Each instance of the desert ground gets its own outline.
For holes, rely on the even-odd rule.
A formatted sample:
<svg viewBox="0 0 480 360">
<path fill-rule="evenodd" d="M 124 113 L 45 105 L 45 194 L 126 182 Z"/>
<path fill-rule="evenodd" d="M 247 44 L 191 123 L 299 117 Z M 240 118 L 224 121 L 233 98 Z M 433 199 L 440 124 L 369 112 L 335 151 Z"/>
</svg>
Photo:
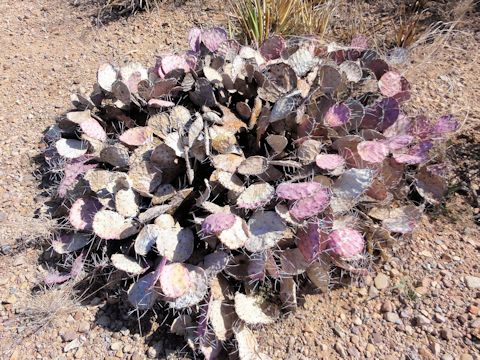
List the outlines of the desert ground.
<svg viewBox="0 0 480 360">
<path fill-rule="evenodd" d="M 95 80 L 97 67 L 104 62 L 122 63 L 133 60 L 151 65 L 156 55 L 185 48 L 188 29 L 194 25 L 221 24 L 225 21 L 224 3 L 215 1 L 188 1 L 181 6 L 168 2 L 150 13 L 143 13 L 97 24 L 98 7 L 93 1 L 29 0 L 3 0 L 0 4 L 2 19 L 0 26 L 0 239 L 0 359 L 177 359 L 191 356 L 179 338 L 166 333 L 159 327 L 164 315 L 152 314 L 139 320 L 121 303 L 122 294 L 106 295 L 101 291 L 86 301 L 72 301 L 68 287 L 43 290 L 40 282 L 46 271 L 45 258 L 53 224 L 38 211 L 47 199 L 45 191 L 39 188 L 36 159 L 42 150 L 42 132 L 70 108 L 70 94 L 79 89 L 90 89 Z M 412 111 L 424 112 L 436 116 L 451 112 L 461 120 L 462 126 L 446 146 L 446 155 L 450 165 L 450 190 L 444 204 L 427 210 L 413 236 L 397 243 L 386 260 L 378 265 L 375 273 L 350 285 L 340 286 L 326 294 L 305 294 L 298 310 L 273 325 L 255 330 L 262 350 L 274 359 L 462 359 L 480 359 L 480 192 L 480 87 L 478 77 L 480 70 L 480 12 L 473 8 L 440 46 L 420 45 L 412 50 L 410 63 L 402 70 L 413 86 L 413 98 L 409 105 Z"/>
</svg>

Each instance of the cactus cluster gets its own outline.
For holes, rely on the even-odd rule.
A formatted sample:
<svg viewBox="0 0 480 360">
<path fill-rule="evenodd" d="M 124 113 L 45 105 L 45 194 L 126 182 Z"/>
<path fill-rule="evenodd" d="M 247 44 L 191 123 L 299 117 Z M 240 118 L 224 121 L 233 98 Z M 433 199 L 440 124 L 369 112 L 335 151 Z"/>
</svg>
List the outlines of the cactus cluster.
<svg viewBox="0 0 480 360">
<path fill-rule="evenodd" d="M 135 62 L 120 66 L 102 64 L 92 93 L 71 95 L 75 108 L 46 132 L 46 161 L 63 160 L 64 174 L 55 197 L 62 205 L 56 213 L 69 224 L 52 244 L 57 253 L 78 255 L 74 269 L 68 274 L 49 274 L 48 283 L 67 281 L 96 250 L 108 254 L 113 271 L 129 276 L 128 299 L 132 306 L 143 311 L 159 305 L 173 309 L 178 316 L 172 320 L 171 331 L 185 336 L 191 348 L 211 360 L 235 343 L 242 359 L 268 358 L 259 353 L 249 326 L 272 323 L 283 311 L 296 307 L 296 289 L 308 285 L 326 291 L 332 273 L 368 274 L 370 261 L 401 235 L 413 232 L 423 207 L 407 203 L 412 196 L 426 203 L 438 203 L 445 192 L 444 167 L 431 157 L 433 147 L 459 126 L 451 114 L 432 121 L 423 114 L 409 117 L 401 108 L 410 96 L 409 82 L 368 46 L 366 37 L 356 37 L 349 46 L 322 46 L 313 39 L 287 40 L 274 35 L 259 48 L 240 45 L 221 28 L 193 29 L 188 35 L 189 50 L 182 54 L 165 54 L 149 69 Z"/>
</svg>

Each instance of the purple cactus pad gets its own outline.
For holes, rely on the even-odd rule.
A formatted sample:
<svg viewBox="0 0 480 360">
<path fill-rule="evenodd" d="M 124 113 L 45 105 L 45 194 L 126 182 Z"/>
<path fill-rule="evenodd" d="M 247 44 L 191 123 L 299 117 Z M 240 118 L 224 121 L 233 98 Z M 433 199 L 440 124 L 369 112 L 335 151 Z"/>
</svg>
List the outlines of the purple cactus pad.
<svg viewBox="0 0 480 360">
<path fill-rule="evenodd" d="M 299 200 L 311 196 L 316 193 L 320 191 L 324 190 L 324 186 L 319 183 L 315 182 L 306 182 L 304 183 L 283 183 L 278 186 L 276 190 L 276 194 L 280 199 L 289 200 Z"/>
<path fill-rule="evenodd" d="M 234 224 L 236 219 L 235 215 L 227 213 L 218 213 L 216 214 L 212 214 L 208 216 L 205 219 L 202 224 L 202 230 L 205 235 L 209 235 L 218 234 L 225 230 L 230 229 Z"/>
</svg>

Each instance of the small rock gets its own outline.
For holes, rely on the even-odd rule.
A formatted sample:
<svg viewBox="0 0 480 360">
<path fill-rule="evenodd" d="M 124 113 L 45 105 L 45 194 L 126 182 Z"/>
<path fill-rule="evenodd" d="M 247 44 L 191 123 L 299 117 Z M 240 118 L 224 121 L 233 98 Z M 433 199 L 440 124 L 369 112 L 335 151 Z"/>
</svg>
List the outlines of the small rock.
<svg viewBox="0 0 480 360">
<path fill-rule="evenodd" d="M 371 334 L 370 338 L 370 342 L 373 344 L 378 344 L 382 342 L 382 335 L 376 332 L 375 332 Z"/>
<path fill-rule="evenodd" d="M 454 360 L 454 357 L 452 355 L 448 354 L 444 354 L 441 358 L 441 360 Z"/>
<path fill-rule="evenodd" d="M 132 355 L 131 360 L 144 360 L 145 358 L 145 356 L 139 352 L 138 351 L 133 354 Z"/>
<path fill-rule="evenodd" d="M 420 252 L 419 255 L 430 258 L 433 256 L 431 252 L 427 250 L 424 250 Z"/>
<path fill-rule="evenodd" d="M 359 317 L 355 316 L 357 317 L 354 317 L 352 322 L 353 324 L 358 326 L 362 325 L 362 321 Z"/>
<path fill-rule="evenodd" d="M 350 358 L 354 358 L 355 359 L 360 358 L 360 354 L 358 350 L 353 346 L 349 346 L 351 347 L 348 347 L 347 351 L 350 356 Z"/>
<path fill-rule="evenodd" d="M 480 287 L 480 279 L 479 277 L 469 276 L 465 276 L 465 282 L 468 288 L 473 289 L 479 289 Z"/>
<path fill-rule="evenodd" d="M 366 351 L 372 353 L 374 353 L 376 349 L 374 345 L 370 343 L 368 345 L 367 343 Z"/>
<path fill-rule="evenodd" d="M 473 357 L 469 354 L 468 354 L 464 353 L 466 354 L 461 354 L 460 356 L 460 360 L 473 360 Z"/>
<path fill-rule="evenodd" d="M 335 324 L 335 326 L 333 328 L 333 332 L 338 336 L 341 338 L 342 338 L 346 335 L 345 334 L 342 328 L 337 324 Z"/>
<path fill-rule="evenodd" d="M 90 331 L 90 323 L 86 321 L 80 321 L 78 325 L 78 331 L 81 333 L 86 333 Z"/>
<path fill-rule="evenodd" d="M 457 318 L 457 319 L 461 325 L 463 325 L 467 322 L 467 318 L 463 315 L 459 315 Z"/>
<path fill-rule="evenodd" d="M 414 332 L 413 328 L 409 325 L 406 325 L 405 328 L 405 332 L 406 334 L 411 336 Z"/>
<path fill-rule="evenodd" d="M 434 342 L 435 343 L 430 344 L 430 349 L 435 356 L 438 357 L 440 355 L 441 349 L 440 345 L 439 344 Z"/>
<path fill-rule="evenodd" d="M 377 288 L 372 285 L 373 286 L 370 286 L 368 294 L 370 298 L 374 298 L 378 296 L 379 294 L 379 290 L 378 292 Z"/>
<path fill-rule="evenodd" d="M 433 359 L 433 357 L 431 353 L 426 347 L 423 347 L 418 350 L 419 355 L 421 356 L 423 360 L 430 359 L 428 360 Z"/>
<path fill-rule="evenodd" d="M 335 345 L 335 349 L 341 357 L 346 358 L 348 357 L 348 355 L 345 349 L 341 343 L 339 342 L 338 341 Z"/>
<path fill-rule="evenodd" d="M 452 337 L 452 331 L 449 329 L 441 329 L 439 333 L 440 337 L 445 340 L 449 341 Z"/>
<path fill-rule="evenodd" d="M 480 318 L 478 319 L 477 319 L 470 323 L 470 327 L 473 328 L 480 328 Z"/>
<path fill-rule="evenodd" d="M 380 273 L 375 277 L 374 282 L 376 289 L 381 290 L 386 289 L 389 285 L 389 281 L 390 281 L 388 276 L 382 273 Z"/>
<path fill-rule="evenodd" d="M 401 319 L 400 318 L 396 312 L 388 312 L 384 314 L 384 319 L 388 321 L 389 322 L 401 325 L 402 323 Z"/>
<path fill-rule="evenodd" d="M 147 351 L 147 355 L 149 359 L 153 359 L 157 358 L 157 353 L 155 349 L 156 348 L 150 347 L 149 347 Z"/>
<path fill-rule="evenodd" d="M 382 305 L 381 308 L 381 312 L 384 313 L 388 313 L 393 311 L 393 305 L 390 300 L 386 300 Z"/>
<path fill-rule="evenodd" d="M 115 342 L 111 344 L 110 349 L 114 351 L 120 351 L 118 350 L 122 349 L 122 343 L 120 342 Z"/>
<path fill-rule="evenodd" d="M 70 342 L 65 346 L 63 351 L 65 352 L 65 353 L 77 348 L 79 348 L 81 345 L 80 341 L 78 338 Z"/>
<path fill-rule="evenodd" d="M 418 326 L 422 326 L 430 324 L 431 322 L 426 316 L 422 315 L 419 315 L 415 317 L 415 324 Z"/>
<path fill-rule="evenodd" d="M 479 307 L 474 305 L 470 305 L 468 308 L 468 312 L 473 315 L 478 315 L 478 312 L 479 314 L 480 308 Z"/>
<path fill-rule="evenodd" d="M 443 316 L 439 314 L 435 314 L 434 316 L 434 320 L 439 323 L 444 323 L 446 320 L 447 319 Z"/>
<path fill-rule="evenodd" d="M 67 330 L 61 333 L 61 337 L 63 341 L 64 342 L 68 342 L 72 341 L 77 337 L 77 333 L 71 330 Z"/>
<path fill-rule="evenodd" d="M 147 356 L 152 359 L 160 357 L 163 353 L 164 352 L 163 345 L 161 342 L 157 342 L 148 348 L 147 352 Z"/>
</svg>

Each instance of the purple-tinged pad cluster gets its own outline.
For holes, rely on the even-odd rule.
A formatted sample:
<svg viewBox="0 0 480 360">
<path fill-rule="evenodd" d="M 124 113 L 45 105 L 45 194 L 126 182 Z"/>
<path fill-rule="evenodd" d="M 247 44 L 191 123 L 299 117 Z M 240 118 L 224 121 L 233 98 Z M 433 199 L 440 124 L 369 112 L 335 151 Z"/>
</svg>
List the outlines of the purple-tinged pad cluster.
<svg viewBox="0 0 480 360">
<path fill-rule="evenodd" d="M 71 234 L 63 234 L 56 238 L 52 242 L 52 246 L 53 250 L 59 254 L 65 254 L 73 252 L 78 250 L 84 247 L 89 243 L 92 238 L 91 235 L 82 233 L 73 233 Z"/>
<path fill-rule="evenodd" d="M 150 128 L 146 127 L 137 127 L 135 128 L 129 129 L 122 134 L 119 138 L 119 140 L 127 145 L 132 146 L 141 146 L 146 144 L 152 140 L 152 132 Z"/>
<path fill-rule="evenodd" d="M 294 202 L 290 209 L 290 214 L 296 219 L 301 221 L 321 213 L 329 206 L 330 200 L 330 193 L 328 189 L 322 189 L 311 196 L 303 198 Z"/>
<path fill-rule="evenodd" d="M 346 124 L 349 120 L 350 116 L 350 109 L 344 104 L 336 104 L 330 107 L 325 115 L 324 120 L 325 125 L 333 128 L 342 126 Z"/>
<path fill-rule="evenodd" d="M 414 138 L 410 135 L 398 135 L 389 138 L 383 141 L 383 142 L 387 147 L 390 152 L 395 152 L 401 150 L 405 148 L 411 144 Z"/>
<path fill-rule="evenodd" d="M 392 245 L 395 235 L 412 233 L 424 210 L 410 205 L 398 207 L 398 199 L 411 196 L 410 188 L 432 205 L 441 202 L 446 189 L 443 167 L 428 152 L 459 127 L 457 121 L 451 114 L 436 119 L 426 115 L 412 116 L 402 104 L 411 96 L 408 81 L 368 46 L 367 37 L 357 35 L 347 47 L 321 47 L 309 37 L 286 41 L 282 36 L 272 36 L 259 47 L 240 44 L 220 28 L 193 28 L 188 35 L 189 51 L 165 54 L 150 68 L 134 62 L 120 67 L 104 63 L 97 73 L 98 80 L 91 95 L 77 94 L 71 98 L 76 109 L 47 131 L 45 157 L 53 179 L 65 174 L 54 202 L 62 204 L 55 213 L 61 226 L 66 215 L 75 232 L 61 232 L 51 245 L 56 252 L 77 260 L 69 272 L 52 272 L 47 279 L 48 284 L 66 281 L 80 272 L 83 255 L 77 256 L 83 248 L 94 243 L 85 254 L 90 257 L 100 256 L 131 284 L 127 298 L 141 312 L 152 308 L 157 302 L 184 313 L 184 327 L 171 326 L 188 339 L 194 350 L 212 359 L 231 350 L 230 343 L 238 343 L 240 358 L 261 358 L 245 324 L 270 323 L 278 316 L 278 309 L 271 316 L 268 307 L 277 308 L 258 296 L 259 282 L 279 281 L 279 294 L 286 311 L 295 306 L 298 275 L 304 274 L 320 291 L 328 291 L 331 271 L 336 267 L 356 275 L 366 275 L 368 270 L 355 264 L 362 262 L 367 237 L 371 243 L 369 258 L 380 256 L 378 249 Z"/>
<path fill-rule="evenodd" d="M 65 163 L 64 168 L 64 175 L 58 187 L 57 192 L 59 196 L 63 198 L 67 195 L 67 192 L 73 188 L 77 181 L 78 177 L 82 175 L 88 171 L 96 168 L 99 164 L 85 164 L 92 159 L 88 156 L 84 156 L 76 159 L 71 160 Z"/>
<path fill-rule="evenodd" d="M 200 47 L 202 39 L 202 33 L 201 29 L 197 27 L 193 27 L 190 31 L 188 35 L 188 42 L 191 50 L 196 53 L 200 51 Z"/>
<path fill-rule="evenodd" d="M 219 234 L 223 231 L 229 229 L 234 225 L 236 218 L 235 214 L 227 213 L 218 213 L 207 216 L 202 224 L 202 231 L 204 235 L 215 235 Z"/>
<path fill-rule="evenodd" d="M 345 160 L 342 156 L 335 154 L 318 154 L 315 161 L 318 167 L 323 170 L 332 171 L 337 169 L 342 168 L 345 166 Z"/>
<path fill-rule="evenodd" d="M 382 76 L 379 81 L 379 87 L 381 94 L 387 97 L 392 97 L 396 99 L 400 102 L 407 101 L 410 97 L 410 86 L 408 82 L 401 74 L 396 71 L 388 71 L 384 74 Z"/>
<path fill-rule="evenodd" d="M 297 232 L 297 244 L 298 248 L 306 260 L 310 262 L 315 260 L 327 247 L 327 234 L 319 227 L 318 223 L 309 223 L 303 228 L 299 228 Z"/>
<path fill-rule="evenodd" d="M 426 140 L 422 141 L 409 149 L 406 153 L 394 153 L 393 158 L 399 163 L 412 165 L 415 164 L 419 164 L 425 162 L 429 159 L 429 151 L 433 146 L 433 142 Z"/>
<path fill-rule="evenodd" d="M 170 298 L 175 299 L 185 294 L 192 285 L 190 281 L 189 272 L 187 268 L 183 264 L 179 263 L 173 263 L 164 266 L 160 274 L 160 278 L 159 279 L 163 296 Z"/>
<path fill-rule="evenodd" d="M 75 230 L 82 231 L 91 231 L 92 229 L 93 219 L 95 215 L 102 207 L 101 203 L 96 198 L 92 197 L 81 197 L 76 200 L 71 206 L 69 216 L 69 221 Z"/>
<path fill-rule="evenodd" d="M 61 273 L 55 270 L 48 273 L 47 274 L 44 279 L 44 283 L 47 285 L 52 285 L 62 283 L 67 281 L 78 276 L 82 272 L 84 265 L 84 254 L 82 253 L 76 257 L 72 264 L 68 273 L 64 272 Z"/>
<path fill-rule="evenodd" d="M 356 230 L 348 228 L 339 229 L 332 231 L 328 237 L 328 248 L 331 253 L 344 259 L 349 260 L 355 257 L 363 252 L 365 246 L 365 242 L 364 238 L 362 234 Z"/>
<path fill-rule="evenodd" d="M 303 183 L 283 183 L 277 186 L 276 190 L 276 194 L 278 198 L 285 200 L 299 200 L 303 198 L 309 197 L 320 191 L 324 190 L 324 186 L 322 184 L 315 182 L 305 182 Z"/>
<path fill-rule="evenodd" d="M 167 55 L 162 57 L 161 58 L 160 62 L 160 66 L 158 69 L 158 74 L 162 79 L 168 74 L 175 70 L 182 70 L 186 72 L 190 72 L 190 66 L 185 57 L 177 55 Z"/>
<path fill-rule="evenodd" d="M 154 272 L 151 272 L 141 277 L 134 283 L 130 287 L 127 293 L 130 304 L 140 311 L 144 311 L 152 308 L 160 295 L 159 290 L 155 286 L 157 280 Z"/>
<path fill-rule="evenodd" d="M 451 114 L 447 115 L 445 115 L 439 118 L 435 124 L 434 123 L 432 131 L 435 136 L 442 136 L 445 134 L 451 133 L 456 131 L 459 127 L 459 125 L 457 119 Z"/>
<path fill-rule="evenodd" d="M 357 145 L 357 149 L 358 153 L 362 159 L 362 160 L 366 161 L 370 163 L 382 163 L 389 153 L 389 150 L 387 146 L 381 142 L 373 140 L 374 141 L 363 141 Z"/>
<path fill-rule="evenodd" d="M 227 41 L 228 36 L 226 31 L 222 28 L 218 27 L 213 27 L 202 31 L 201 38 L 202 42 L 209 51 L 213 52 L 217 51 L 220 46 L 223 42 Z"/>
<path fill-rule="evenodd" d="M 403 234 L 410 233 L 415 229 L 416 225 L 420 220 L 423 212 L 423 208 L 412 205 L 402 207 L 393 209 L 389 211 L 388 217 L 382 220 L 383 227 L 391 232 Z"/>
<path fill-rule="evenodd" d="M 286 43 L 283 37 L 275 35 L 266 40 L 261 46 L 259 50 L 264 59 L 268 61 L 274 60 L 280 58 L 280 57 L 286 46 Z"/>
<path fill-rule="evenodd" d="M 275 190 L 273 186 L 267 183 L 256 183 L 246 188 L 240 195 L 237 200 L 237 207 L 244 209 L 253 210 L 262 207 L 266 205 L 271 201 L 275 194 Z"/>
</svg>

